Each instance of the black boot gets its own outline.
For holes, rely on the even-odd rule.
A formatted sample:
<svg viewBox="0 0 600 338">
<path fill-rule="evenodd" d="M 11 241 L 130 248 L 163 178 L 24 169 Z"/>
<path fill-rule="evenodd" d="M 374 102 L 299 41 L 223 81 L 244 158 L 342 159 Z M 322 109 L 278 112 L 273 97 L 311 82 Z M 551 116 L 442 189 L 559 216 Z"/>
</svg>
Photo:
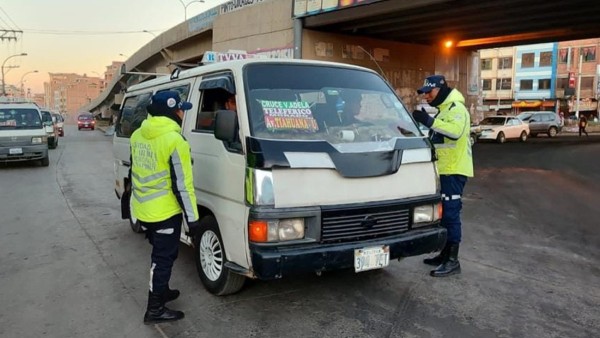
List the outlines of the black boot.
<svg viewBox="0 0 600 338">
<path fill-rule="evenodd" d="M 444 247 L 440 253 L 436 256 L 431 258 L 427 258 L 423 260 L 423 263 L 428 265 L 437 266 L 438 266 L 444 262 L 448 255 L 449 251 L 449 245 L 447 242 Z"/>
<path fill-rule="evenodd" d="M 165 294 L 161 294 L 149 292 L 147 310 L 144 316 L 144 324 L 154 324 L 159 323 L 179 320 L 184 318 L 184 313 L 180 311 L 171 310 L 164 306 L 165 302 Z"/>
<path fill-rule="evenodd" d="M 165 303 L 172 301 L 178 298 L 180 294 L 179 290 L 175 289 L 174 290 L 168 289 L 167 290 L 165 294 Z"/>
<path fill-rule="evenodd" d="M 430 275 L 434 277 L 443 277 L 450 276 L 456 274 L 460 274 L 461 270 L 460 264 L 458 260 L 459 243 L 453 243 L 449 245 L 449 251 L 447 259 L 434 270 L 430 271 Z"/>
</svg>

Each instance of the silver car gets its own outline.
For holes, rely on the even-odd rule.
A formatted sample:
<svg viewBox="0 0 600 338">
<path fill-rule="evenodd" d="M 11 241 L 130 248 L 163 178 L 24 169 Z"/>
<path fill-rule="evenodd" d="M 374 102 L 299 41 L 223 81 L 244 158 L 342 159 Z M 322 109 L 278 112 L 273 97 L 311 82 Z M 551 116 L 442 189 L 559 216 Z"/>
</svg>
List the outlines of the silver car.
<svg viewBox="0 0 600 338">
<path fill-rule="evenodd" d="M 535 137 L 539 134 L 546 134 L 550 137 L 555 137 L 562 129 L 562 123 L 560 117 L 555 113 L 551 111 L 526 111 L 528 112 L 523 112 L 516 116 L 521 120 L 529 124 L 530 134 L 531 137 Z"/>
</svg>

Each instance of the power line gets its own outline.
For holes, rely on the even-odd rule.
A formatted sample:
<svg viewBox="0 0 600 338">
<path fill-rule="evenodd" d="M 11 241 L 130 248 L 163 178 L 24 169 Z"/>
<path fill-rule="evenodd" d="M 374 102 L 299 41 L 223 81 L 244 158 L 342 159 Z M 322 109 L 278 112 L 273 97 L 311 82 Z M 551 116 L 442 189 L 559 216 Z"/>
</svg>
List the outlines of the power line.
<svg viewBox="0 0 600 338">
<path fill-rule="evenodd" d="M 4 14 L 17 29 L 18 30 L 20 30 L 19 26 L 16 24 L 8 14 L 9 13 L 6 13 L 2 7 L 0 7 L 0 11 Z M 2 18 L 2 20 L 10 29 L 10 24 L 9 26 Z"/>
<path fill-rule="evenodd" d="M 51 30 L 29 29 L 24 29 L 23 32 L 33 34 L 58 35 L 113 35 L 128 34 L 147 33 L 147 31 L 158 31 L 156 30 L 145 30 L 123 31 L 89 31 L 67 30 Z"/>
</svg>

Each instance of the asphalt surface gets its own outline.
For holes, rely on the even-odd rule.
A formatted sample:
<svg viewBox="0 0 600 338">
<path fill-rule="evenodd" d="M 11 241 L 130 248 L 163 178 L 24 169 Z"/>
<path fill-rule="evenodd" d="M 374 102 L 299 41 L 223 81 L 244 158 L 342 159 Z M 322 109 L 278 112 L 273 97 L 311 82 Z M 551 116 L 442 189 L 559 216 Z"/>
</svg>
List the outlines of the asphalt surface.
<svg viewBox="0 0 600 338">
<path fill-rule="evenodd" d="M 551 139 L 540 137 L 524 143 L 475 144 L 476 177 L 466 185 L 463 215 L 463 242 L 460 255 L 463 274 L 443 279 L 432 279 L 420 256 L 391 262 L 389 268 L 359 274 L 343 271 L 289 278 L 270 282 L 250 281 L 240 293 L 225 297 L 214 297 L 202 288 L 194 265 L 192 249 L 182 245 L 173 273 L 171 285 L 182 290 L 182 296 L 170 306 L 186 311 L 186 318 L 179 322 L 148 326 L 142 324 L 147 293 L 150 246 L 142 236 L 131 231 L 128 222 L 120 219 L 118 199 L 114 196 L 111 139 L 99 131 L 78 131 L 70 124 L 57 149 L 50 151 L 51 167 L 27 164 L 0 165 L 0 337 L 542 337 L 600 337 L 600 242 L 598 212 L 600 205 L 600 135 L 584 138 L 568 135 Z"/>
</svg>

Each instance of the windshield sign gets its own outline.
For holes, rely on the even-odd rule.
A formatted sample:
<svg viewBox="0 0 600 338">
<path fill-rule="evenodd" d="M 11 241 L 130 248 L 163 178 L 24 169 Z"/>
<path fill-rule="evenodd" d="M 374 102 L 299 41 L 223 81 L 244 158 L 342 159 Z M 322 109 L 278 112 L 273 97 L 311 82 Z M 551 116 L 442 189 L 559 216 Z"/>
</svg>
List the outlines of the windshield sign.
<svg viewBox="0 0 600 338">
<path fill-rule="evenodd" d="M 273 64 L 254 64 L 246 67 L 247 94 L 251 133 L 255 137 L 269 139 L 327 141 L 340 150 L 357 150 L 380 149 L 383 143 L 393 147 L 397 138 L 423 137 L 402 103 L 384 80 L 375 73 L 359 70 L 325 66 Z"/>
</svg>

